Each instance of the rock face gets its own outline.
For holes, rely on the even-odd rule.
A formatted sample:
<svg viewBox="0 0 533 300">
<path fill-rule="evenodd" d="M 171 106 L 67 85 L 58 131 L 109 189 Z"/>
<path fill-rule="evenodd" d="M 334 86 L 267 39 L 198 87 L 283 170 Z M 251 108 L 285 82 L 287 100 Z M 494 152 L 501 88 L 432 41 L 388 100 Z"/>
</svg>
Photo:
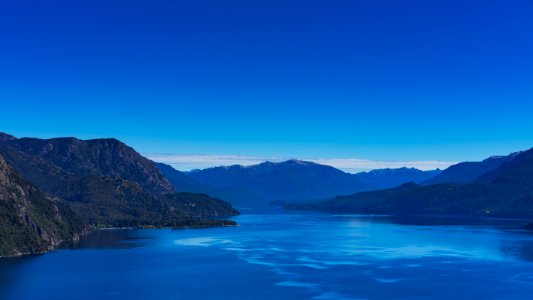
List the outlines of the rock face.
<svg viewBox="0 0 533 300">
<path fill-rule="evenodd" d="M 377 214 L 399 214 L 403 215 L 416 214 L 446 214 L 503 217 L 532 218 L 533 214 L 533 148 L 515 155 L 512 159 L 502 163 L 496 168 L 480 176 L 475 182 L 458 184 L 452 183 L 423 186 L 411 183 L 395 188 L 354 194 L 349 196 L 343 196 L 319 203 L 305 206 L 299 205 L 289 205 L 290 208 L 314 209 L 331 212 Z"/>
<path fill-rule="evenodd" d="M 185 223 L 203 226 L 204 218 L 227 216 L 238 214 L 231 206 L 220 200 L 203 195 L 184 193 L 177 193 L 168 180 L 151 161 L 143 157 L 134 150 L 116 139 L 81 140 L 74 138 L 62 138 L 46 139 L 24 138 L 19 139 L 3 134 L 0 139 L 0 152 L 19 174 L 33 183 L 43 192 L 52 197 L 66 200 L 71 208 L 83 217 L 84 221 L 94 226 L 180 226 Z"/>
<path fill-rule="evenodd" d="M 9 256 L 43 252 L 48 251 L 63 241 L 77 239 L 85 229 L 83 222 L 75 213 L 62 202 L 49 200 L 31 184 L 19 176 L 0 155 L 0 256 Z"/>
</svg>

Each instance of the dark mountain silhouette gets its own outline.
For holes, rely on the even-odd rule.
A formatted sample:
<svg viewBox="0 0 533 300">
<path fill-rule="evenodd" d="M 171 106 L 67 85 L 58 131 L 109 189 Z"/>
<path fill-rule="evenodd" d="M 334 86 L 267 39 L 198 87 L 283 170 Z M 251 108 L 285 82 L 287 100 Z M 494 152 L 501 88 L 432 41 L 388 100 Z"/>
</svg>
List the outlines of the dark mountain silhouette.
<svg viewBox="0 0 533 300">
<path fill-rule="evenodd" d="M 405 184 L 396 188 L 354 194 L 349 196 L 342 196 L 326 201 L 315 204 L 303 205 L 287 205 L 286 208 L 312 209 L 340 213 L 389 214 L 409 215 L 416 214 L 448 214 L 505 217 L 522 217 L 529 218 L 533 216 L 533 149 L 513 155 L 515 157 L 502 163 L 497 168 L 482 175 L 472 183 L 451 183 L 422 186 L 412 183 Z"/>
<path fill-rule="evenodd" d="M 429 185 L 443 183 L 470 183 L 475 181 L 480 178 L 484 174 L 496 169 L 503 163 L 513 159 L 518 153 L 514 153 L 507 156 L 493 156 L 480 162 L 462 162 L 451 166 L 434 177 L 423 182 L 422 185 Z"/>
</svg>

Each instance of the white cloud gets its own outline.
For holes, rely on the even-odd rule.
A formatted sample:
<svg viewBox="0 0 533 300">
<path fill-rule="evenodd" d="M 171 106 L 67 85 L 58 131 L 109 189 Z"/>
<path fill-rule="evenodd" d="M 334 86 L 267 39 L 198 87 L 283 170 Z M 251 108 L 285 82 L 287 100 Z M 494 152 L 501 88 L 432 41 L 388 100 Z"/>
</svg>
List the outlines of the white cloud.
<svg viewBox="0 0 533 300">
<path fill-rule="evenodd" d="M 342 158 L 338 159 L 334 158 L 326 158 L 324 159 L 312 159 L 311 161 L 321 164 L 333 166 L 334 167 L 349 172 L 354 172 L 365 171 L 375 169 L 408 167 L 409 168 L 413 167 L 422 170 L 432 170 L 437 168 L 444 169 L 457 162 L 441 161 L 383 161 L 369 160 L 350 158 Z"/>
<path fill-rule="evenodd" d="M 194 169 L 201 169 L 218 166 L 240 165 L 247 166 L 261 163 L 265 161 L 278 162 L 287 160 L 287 157 L 267 157 L 255 156 L 223 155 L 183 154 L 145 154 L 145 156 L 154 161 L 169 164 L 179 170 L 186 171 Z M 301 158 L 302 160 L 311 161 L 320 164 L 327 165 L 349 172 L 357 172 L 385 168 L 391 168 L 412 167 L 423 170 L 430 170 L 438 168 L 444 169 L 457 162 L 443 161 L 385 161 L 369 160 L 353 158 Z"/>
</svg>

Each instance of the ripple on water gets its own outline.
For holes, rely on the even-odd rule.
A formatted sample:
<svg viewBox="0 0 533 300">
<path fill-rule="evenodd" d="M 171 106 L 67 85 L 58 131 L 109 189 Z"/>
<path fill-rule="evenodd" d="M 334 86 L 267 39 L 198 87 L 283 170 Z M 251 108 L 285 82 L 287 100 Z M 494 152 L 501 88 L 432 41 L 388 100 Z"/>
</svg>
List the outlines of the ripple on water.
<svg viewBox="0 0 533 300">
<path fill-rule="evenodd" d="M 181 239 L 173 241 L 175 242 L 173 243 L 177 245 L 188 246 L 196 246 L 207 247 L 215 245 L 226 244 L 233 244 L 235 243 L 231 240 L 227 239 L 223 239 L 212 237 L 195 237 L 193 238 Z"/>
</svg>

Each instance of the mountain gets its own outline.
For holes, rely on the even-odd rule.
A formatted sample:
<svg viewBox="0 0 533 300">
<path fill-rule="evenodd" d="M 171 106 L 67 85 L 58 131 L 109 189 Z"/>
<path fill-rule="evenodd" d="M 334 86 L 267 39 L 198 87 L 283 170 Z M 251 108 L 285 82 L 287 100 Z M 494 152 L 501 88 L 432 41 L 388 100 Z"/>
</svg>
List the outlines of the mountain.
<svg viewBox="0 0 533 300">
<path fill-rule="evenodd" d="M 531 218 L 533 214 L 533 149 L 514 154 L 514 158 L 501 163 L 497 168 L 481 175 L 478 179 L 470 183 L 448 183 L 423 186 L 413 183 L 408 183 L 396 188 L 360 193 L 347 196 L 341 196 L 320 203 L 307 205 L 287 205 L 287 208 L 304 209 L 314 209 L 328 212 L 343 213 L 388 214 L 406 215 L 419 214 L 446 214 L 482 216 Z"/>
<path fill-rule="evenodd" d="M 22 138 L 18 139 L 5 134 L 0 134 L 0 151 L 8 162 L 24 176 L 44 191 L 54 193 L 61 193 L 64 183 L 87 176 L 101 176 L 118 177 L 139 183 L 146 192 L 153 194 L 163 194 L 174 192 L 173 187 L 159 170 L 155 167 L 151 161 L 143 157 L 132 148 L 115 139 L 105 139 L 83 140 L 75 138 L 58 138 L 48 139 Z"/>
<path fill-rule="evenodd" d="M 78 239 L 80 234 L 85 231 L 83 223 L 79 217 L 63 202 L 49 200 L 30 183 L 19 176 L 0 155 L 0 257 L 45 252 L 65 241 Z"/>
<path fill-rule="evenodd" d="M 160 170 L 173 186 L 176 190 L 180 191 L 189 192 L 199 192 L 208 193 L 208 191 L 215 190 L 216 188 L 207 184 L 200 183 L 187 175 L 183 172 L 177 170 L 171 166 L 163 163 L 154 162 L 154 165 Z"/>
<path fill-rule="evenodd" d="M 62 138 L 46 139 L 24 138 L 18 139 L 3 133 L 0 137 L 0 152 L 19 174 L 36 185 L 39 190 L 52 197 L 66 200 L 74 211 L 80 214 L 87 223 L 98 226 L 183 226 L 183 224 L 209 225 L 217 222 L 224 226 L 234 222 L 220 220 L 216 221 L 203 219 L 209 218 L 234 215 L 239 213 L 228 204 L 203 194 L 177 193 L 169 181 L 150 160 L 143 157 L 130 147 L 115 139 L 82 140 L 75 138 Z"/>
<path fill-rule="evenodd" d="M 271 201 L 280 200 L 293 200 L 297 201 L 325 199 L 341 194 L 347 194 L 370 189 L 371 187 L 352 174 L 346 173 L 332 167 L 299 160 L 290 160 L 278 163 L 266 162 L 251 166 L 241 166 L 237 165 L 226 167 L 217 167 L 192 171 L 186 174 L 191 178 L 200 183 L 209 185 L 217 188 L 238 190 L 249 195 L 256 195 L 264 204 Z"/>
<path fill-rule="evenodd" d="M 284 203 L 288 201 L 306 201 L 329 198 L 339 195 L 397 186 L 410 181 L 421 182 L 439 174 L 441 170 L 423 171 L 413 168 L 381 169 L 353 174 L 347 173 L 329 166 L 298 160 L 289 160 L 280 163 L 266 162 L 257 165 L 245 166 L 236 165 L 224 167 L 217 167 L 177 174 L 173 176 L 169 172 L 174 172 L 172 167 L 158 165 L 177 189 L 192 189 L 196 191 L 202 191 L 229 201 L 233 204 L 246 205 L 250 206 L 254 203 L 265 203 L 273 201 Z"/>
<path fill-rule="evenodd" d="M 443 183 L 470 183 L 475 181 L 481 177 L 484 174 L 497 169 L 502 163 L 512 160 L 518 153 L 513 153 L 507 156 L 493 156 L 480 162 L 463 162 L 449 167 L 434 177 L 423 182 L 422 185 L 429 185 Z"/>
<path fill-rule="evenodd" d="M 354 175 L 367 185 L 371 186 L 375 189 L 381 189 L 395 187 L 408 182 L 420 183 L 429 180 L 434 177 L 439 175 L 442 171 L 438 169 L 434 170 L 424 171 L 414 168 L 410 168 L 402 167 L 404 168 L 388 169 L 377 169 L 366 172 L 357 173 Z"/>
<path fill-rule="evenodd" d="M 202 183 L 189 176 L 185 173 L 177 170 L 171 166 L 163 163 L 155 163 L 156 167 L 166 176 L 175 189 L 182 192 L 199 193 L 204 193 L 216 198 L 231 202 L 232 205 L 243 207 L 247 207 L 256 206 L 256 203 L 264 203 L 268 202 L 266 199 L 238 187 L 216 187 L 208 184 Z"/>
</svg>

